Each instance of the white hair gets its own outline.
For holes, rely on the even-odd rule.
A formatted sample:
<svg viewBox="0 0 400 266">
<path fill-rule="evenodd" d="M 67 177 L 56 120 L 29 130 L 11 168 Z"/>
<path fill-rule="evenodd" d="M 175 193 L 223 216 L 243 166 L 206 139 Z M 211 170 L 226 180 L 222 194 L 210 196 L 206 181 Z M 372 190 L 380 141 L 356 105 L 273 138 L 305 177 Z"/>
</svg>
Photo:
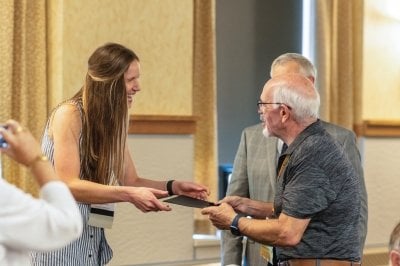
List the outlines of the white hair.
<svg viewBox="0 0 400 266">
<path fill-rule="evenodd" d="M 272 75 L 273 69 L 278 66 L 281 66 L 287 63 L 291 62 L 295 62 L 300 66 L 300 70 L 301 74 L 307 77 L 313 77 L 315 81 L 317 77 L 317 71 L 315 67 L 310 60 L 303 56 L 303 55 L 296 53 L 285 53 L 276 58 L 273 62 L 271 66 L 270 74 L 272 78 Z"/>
<path fill-rule="evenodd" d="M 319 109 L 320 105 L 320 96 L 317 90 L 314 90 L 315 93 L 308 95 L 300 90 L 296 89 L 290 82 L 283 82 L 272 87 L 273 89 L 272 93 L 273 101 L 279 103 L 283 103 L 291 108 L 294 116 L 294 120 L 300 123 L 305 122 L 311 118 L 318 118 Z"/>
</svg>

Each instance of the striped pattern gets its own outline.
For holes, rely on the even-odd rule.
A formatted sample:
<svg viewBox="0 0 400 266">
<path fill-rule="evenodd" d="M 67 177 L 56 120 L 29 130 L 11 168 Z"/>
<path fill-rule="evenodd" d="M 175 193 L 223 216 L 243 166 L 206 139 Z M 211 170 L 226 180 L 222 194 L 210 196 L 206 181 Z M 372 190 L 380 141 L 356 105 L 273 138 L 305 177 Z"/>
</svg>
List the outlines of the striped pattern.
<svg viewBox="0 0 400 266">
<path fill-rule="evenodd" d="M 87 266 L 104 265 L 110 261 L 113 253 L 106 240 L 103 228 L 94 227 L 87 224 L 90 208 L 89 204 L 78 203 L 78 206 L 82 215 L 84 226 L 81 237 L 67 246 L 61 249 L 49 252 L 31 253 L 32 265 L 38 265 L 57 266 L 61 265 L 68 266 L 84 265 Z M 54 163 L 54 159 L 53 155 L 54 151 L 54 144 L 50 134 L 49 133 L 49 122 L 51 121 L 52 115 L 46 125 L 42 140 L 42 149 L 44 154 Z M 80 103 L 72 101 L 64 102 L 65 103 L 76 105 L 82 116 L 82 107 Z"/>
</svg>

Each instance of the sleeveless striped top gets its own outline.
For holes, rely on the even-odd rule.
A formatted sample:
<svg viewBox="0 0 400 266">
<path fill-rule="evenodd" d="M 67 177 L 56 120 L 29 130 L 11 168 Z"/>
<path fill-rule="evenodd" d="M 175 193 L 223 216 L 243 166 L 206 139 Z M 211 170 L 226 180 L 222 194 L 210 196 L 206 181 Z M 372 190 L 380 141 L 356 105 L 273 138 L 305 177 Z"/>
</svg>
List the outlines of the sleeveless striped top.
<svg viewBox="0 0 400 266">
<path fill-rule="evenodd" d="M 36 265 L 57 266 L 61 265 L 66 266 L 95 266 L 104 265 L 111 260 L 113 253 L 107 242 L 103 228 L 95 227 L 88 225 L 89 214 L 90 208 L 90 204 L 85 204 L 77 202 L 79 208 L 83 219 L 83 232 L 80 238 L 61 249 L 49 252 L 36 252 L 31 254 L 31 259 L 32 265 Z M 82 118 L 82 105 L 81 101 L 69 100 L 62 103 L 55 108 L 47 122 L 42 139 L 42 151 L 54 165 L 54 159 L 53 155 L 54 151 L 54 144 L 51 131 L 49 133 L 52 118 L 55 111 L 63 104 L 71 104 L 76 106 Z"/>
</svg>

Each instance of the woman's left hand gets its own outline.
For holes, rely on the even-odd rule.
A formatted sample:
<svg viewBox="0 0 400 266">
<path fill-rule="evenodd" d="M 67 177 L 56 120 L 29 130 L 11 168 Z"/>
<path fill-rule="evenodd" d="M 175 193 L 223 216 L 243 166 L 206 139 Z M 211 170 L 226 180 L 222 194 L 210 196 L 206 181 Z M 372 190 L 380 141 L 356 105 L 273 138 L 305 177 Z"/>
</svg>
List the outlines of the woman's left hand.
<svg viewBox="0 0 400 266">
<path fill-rule="evenodd" d="M 206 200 L 209 194 L 209 189 L 205 186 L 191 182 L 185 181 L 179 181 L 175 180 L 172 184 L 172 190 L 175 195 L 184 195 L 199 199 Z"/>
</svg>

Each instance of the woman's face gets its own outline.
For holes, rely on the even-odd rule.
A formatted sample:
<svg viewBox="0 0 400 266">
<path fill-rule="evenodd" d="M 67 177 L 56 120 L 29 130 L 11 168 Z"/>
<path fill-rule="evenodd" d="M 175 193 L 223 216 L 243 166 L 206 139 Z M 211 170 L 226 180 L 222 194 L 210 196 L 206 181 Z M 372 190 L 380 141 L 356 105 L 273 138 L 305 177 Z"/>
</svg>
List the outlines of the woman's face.
<svg viewBox="0 0 400 266">
<path fill-rule="evenodd" d="M 127 95 L 127 99 L 128 107 L 129 109 L 131 107 L 134 100 L 134 96 L 139 90 L 140 92 L 140 85 L 139 81 L 140 75 L 140 63 L 136 60 L 134 60 L 130 65 L 126 72 L 124 73 L 124 77 Z"/>
</svg>

